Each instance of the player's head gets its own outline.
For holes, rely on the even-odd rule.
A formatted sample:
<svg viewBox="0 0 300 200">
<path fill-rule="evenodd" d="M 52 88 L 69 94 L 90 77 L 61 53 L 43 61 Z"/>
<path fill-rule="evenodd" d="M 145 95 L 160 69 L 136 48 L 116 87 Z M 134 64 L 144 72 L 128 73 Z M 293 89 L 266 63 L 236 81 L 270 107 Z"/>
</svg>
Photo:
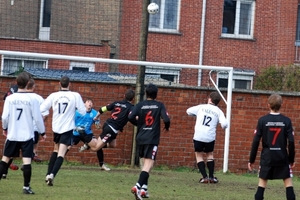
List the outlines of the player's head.
<svg viewBox="0 0 300 200">
<path fill-rule="evenodd" d="M 282 97 L 278 94 L 272 94 L 268 99 L 268 103 L 271 110 L 276 112 L 279 111 L 280 107 L 281 109 L 282 101 Z"/>
<path fill-rule="evenodd" d="M 60 83 L 61 87 L 64 88 L 68 88 L 69 86 L 70 80 L 68 76 L 63 76 L 62 78 L 61 76 Z"/>
<path fill-rule="evenodd" d="M 125 96 L 124 94 L 126 100 L 128 101 L 132 101 L 133 100 L 135 96 L 135 92 L 131 89 L 129 89 L 125 92 Z"/>
<path fill-rule="evenodd" d="M 156 85 L 150 83 L 150 84 L 147 85 L 146 90 L 146 96 L 147 98 L 156 99 L 158 91 L 158 89 Z"/>
<path fill-rule="evenodd" d="M 29 80 L 26 87 L 27 90 L 33 91 L 35 86 L 35 82 L 34 79 L 30 78 L 32 79 L 29 79 Z"/>
<path fill-rule="evenodd" d="M 87 110 L 91 110 L 93 106 L 93 102 L 91 98 L 86 98 L 85 102 L 85 106 Z"/>
<path fill-rule="evenodd" d="M 218 92 L 211 92 L 209 96 L 209 97 L 211 100 L 211 101 L 214 105 L 218 105 L 221 99 L 221 97 Z"/>
<path fill-rule="evenodd" d="M 18 86 L 17 85 L 13 85 L 8 91 L 8 92 L 5 93 L 3 100 L 5 100 L 7 96 L 8 96 L 18 91 Z"/>
<path fill-rule="evenodd" d="M 29 80 L 30 80 L 31 76 L 29 73 L 25 72 L 21 72 L 17 77 L 16 79 L 17 83 L 19 89 L 25 89 Z"/>
</svg>

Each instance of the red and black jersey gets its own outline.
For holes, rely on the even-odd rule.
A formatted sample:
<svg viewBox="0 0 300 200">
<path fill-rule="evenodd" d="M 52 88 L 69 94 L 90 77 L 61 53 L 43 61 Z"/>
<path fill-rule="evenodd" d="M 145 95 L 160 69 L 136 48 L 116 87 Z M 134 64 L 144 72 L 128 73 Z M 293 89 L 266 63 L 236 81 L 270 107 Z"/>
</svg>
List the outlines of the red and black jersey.
<svg viewBox="0 0 300 200">
<path fill-rule="evenodd" d="M 295 153 L 294 135 L 291 120 L 287 117 L 281 114 L 274 114 L 273 113 L 261 117 L 258 121 L 257 127 L 254 133 L 254 137 L 251 150 L 249 163 L 254 163 L 259 145 L 261 139 L 262 143 L 262 149 L 260 159 L 260 165 L 263 166 L 285 166 L 283 165 L 294 163 Z"/>
<path fill-rule="evenodd" d="M 161 118 L 162 118 L 165 124 L 170 122 L 170 119 L 167 112 L 165 107 L 164 104 L 155 100 L 144 100 L 136 105 L 133 110 L 129 115 L 129 119 L 134 119 L 138 117 L 137 125 L 138 129 L 138 131 L 136 139 L 138 145 L 143 145 L 148 144 L 157 145 L 159 144 L 160 136 L 160 124 Z"/>
<path fill-rule="evenodd" d="M 133 107 L 133 104 L 132 104 L 126 100 L 121 100 L 123 101 L 117 101 L 110 104 L 106 106 L 107 110 L 112 112 L 111 113 L 110 118 L 107 119 L 106 122 L 108 125 L 112 126 L 115 130 L 122 131 L 124 126 L 126 125 L 128 121 L 129 121 L 128 116 Z"/>
</svg>

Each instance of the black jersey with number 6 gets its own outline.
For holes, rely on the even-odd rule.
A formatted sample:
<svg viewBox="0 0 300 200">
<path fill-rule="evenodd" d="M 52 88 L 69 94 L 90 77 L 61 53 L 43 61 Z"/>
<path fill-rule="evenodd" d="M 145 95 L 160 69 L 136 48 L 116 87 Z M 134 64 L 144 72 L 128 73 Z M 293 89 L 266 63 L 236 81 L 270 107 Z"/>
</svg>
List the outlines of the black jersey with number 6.
<svg viewBox="0 0 300 200">
<path fill-rule="evenodd" d="M 294 136 L 291 120 L 287 117 L 281 114 L 274 114 L 272 113 L 261 117 L 258 121 L 257 127 L 254 133 L 254 137 L 251 150 L 249 163 L 254 163 L 260 140 L 262 137 L 262 147 L 260 163 L 261 166 L 283 166 L 294 162 L 295 153 Z"/>
<path fill-rule="evenodd" d="M 137 126 L 138 127 L 138 131 L 136 139 L 138 145 L 143 145 L 148 144 L 157 145 L 159 144 L 160 134 L 160 125 L 161 117 L 165 123 L 170 122 L 170 119 L 163 103 L 160 102 L 155 100 L 144 100 L 136 105 L 133 110 L 129 115 L 129 119 L 134 119 L 137 115 L 138 119 Z"/>
</svg>

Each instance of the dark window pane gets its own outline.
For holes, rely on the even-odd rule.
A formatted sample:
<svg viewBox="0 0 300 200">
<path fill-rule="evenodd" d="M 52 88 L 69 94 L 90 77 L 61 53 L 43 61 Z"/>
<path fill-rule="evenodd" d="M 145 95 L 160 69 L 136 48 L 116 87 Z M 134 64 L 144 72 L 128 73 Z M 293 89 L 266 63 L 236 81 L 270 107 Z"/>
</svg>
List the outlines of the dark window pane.
<svg viewBox="0 0 300 200">
<path fill-rule="evenodd" d="M 223 21 L 222 32 L 224 33 L 233 34 L 234 32 L 235 21 L 236 9 L 236 1 L 228 0 L 224 0 L 224 6 L 223 17 Z"/>
<path fill-rule="evenodd" d="M 89 68 L 79 67 L 72 67 L 72 70 L 77 71 L 81 71 L 88 72 L 89 70 Z"/>
<path fill-rule="evenodd" d="M 218 87 L 221 88 L 227 88 L 228 86 L 228 79 L 219 78 L 218 81 Z"/>
<path fill-rule="evenodd" d="M 245 80 L 235 80 L 235 87 L 233 88 L 244 89 L 248 89 L 247 86 L 249 81 Z"/>
<path fill-rule="evenodd" d="M 51 0 L 44 0 L 43 16 L 43 18 L 42 27 L 50 27 L 51 15 Z"/>
</svg>

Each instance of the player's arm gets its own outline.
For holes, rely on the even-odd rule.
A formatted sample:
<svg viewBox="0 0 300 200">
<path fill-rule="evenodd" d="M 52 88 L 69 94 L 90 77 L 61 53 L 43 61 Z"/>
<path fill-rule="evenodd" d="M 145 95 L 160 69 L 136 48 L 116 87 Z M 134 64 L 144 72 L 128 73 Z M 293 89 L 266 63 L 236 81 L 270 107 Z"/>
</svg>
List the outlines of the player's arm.
<svg viewBox="0 0 300 200">
<path fill-rule="evenodd" d="M 135 106 L 132 106 L 130 111 L 128 115 L 128 119 L 130 122 L 131 123 L 135 126 L 137 126 L 137 121 L 138 123 L 137 118 L 138 117 L 130 117 L 129 119 L 129 116 L 132 112 Z"/>
<path fill-rule="evenodd" d="M 288 152 L 289 162 L 292 166 L 293 165 L 295 160 L 295 149 L 294 132 L 292 126 L 292 122 L 290 122 L 287 126 L 288 143 L 288 150 L 289 154 Z"/>
<path fill-rule="evenodd" d="M 199 104 L 198 106 L 194 106 L 187 109 L 186 111 L 188 115 L 192 116 L 196 116 L 199 109 L 200 109 Z"/>
<path fill-rule="evenodd" d="M 250 154 L 249 163 L 252 164 L 255 162 L 256 157 L 259 145 L 260 140 L 262 135 L 261 128 L 262 127 L 261 124 L 260 119 L 259 122 L 258 122 L 256 130 L 255 129 L 253 140 L 251 149 Z"/>
<path fill-rule="evenodd" d="M 39 102 L 37 100 L 33 100 L 31 103 L 32 107 L 32 114 L 33 119 L 35 122 L 39 133 L 45 133 L 44 119 L 43 118 L 41 114 L 40 109 Z"/>
<path fill-rule="evenodd" d="M 167 111 L 166 110 L 165 106 L 164 105 L 163 103 L 162 105 L 161 112 L 160 114 L 163 120 L 165 125 L 164 129 L 168 131 L 169 131 L 170 125 L 170 119 Z"/>
<path fill-rule="evenodd" d="M 224 113 L 220 110 L 219 122 L 222 128 L 224 129 L 228 127 L 228 122 L 226 118 L 225 117 Z"/>
<path fill-rule="evenodd" d="M 8 125 L 9 111 L 8 107 L 9 105 L 8 101 L 5 101 L 4 103 L 2 115 L 2 126 L 3 130 L 6 130 L 7 132 Z"/>
<path fill-rule="evenodd" d="M 81 96 L 80 95 L 79 93 L 73 92 L 76 94 L 75 97 L 76 103 L 75 103 L 77 111 L 82 115 L 85 115 L 86 113 L 86 108 Z"/>
</svg>

